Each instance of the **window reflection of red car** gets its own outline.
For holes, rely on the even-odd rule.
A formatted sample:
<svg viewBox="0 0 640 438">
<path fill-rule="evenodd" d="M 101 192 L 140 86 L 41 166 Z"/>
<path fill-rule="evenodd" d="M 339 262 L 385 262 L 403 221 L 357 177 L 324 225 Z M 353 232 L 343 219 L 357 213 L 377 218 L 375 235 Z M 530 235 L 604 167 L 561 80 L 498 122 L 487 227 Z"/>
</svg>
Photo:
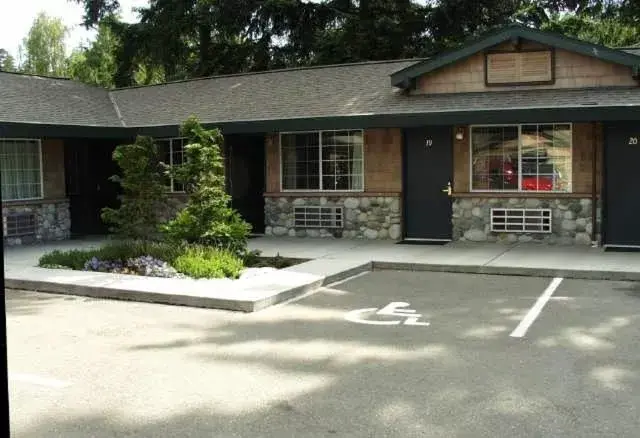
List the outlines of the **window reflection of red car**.
<svg viewBox="0 0 640 438">
<path fill-rule="evenodd" d="M 518 172 L 512 161 L 507 159 L 508 160 L 494 160 L 490 163 L 494 180 L 494 184 L 500 185 L 506 188 L 517 188 L 518 180 Z M 523 176 L 521 189 L 527 191 L 553 191 L 554 187 L 553 177 L 549 176 Z"/>
<path fill-rule="evenodd" d="M 522 190 L 541 191 L 553 191 L 553 179 L 547 176 L 535 177 L 537 176 L 527 177 L 523 176 L 522 181 Z"/>
</svg>

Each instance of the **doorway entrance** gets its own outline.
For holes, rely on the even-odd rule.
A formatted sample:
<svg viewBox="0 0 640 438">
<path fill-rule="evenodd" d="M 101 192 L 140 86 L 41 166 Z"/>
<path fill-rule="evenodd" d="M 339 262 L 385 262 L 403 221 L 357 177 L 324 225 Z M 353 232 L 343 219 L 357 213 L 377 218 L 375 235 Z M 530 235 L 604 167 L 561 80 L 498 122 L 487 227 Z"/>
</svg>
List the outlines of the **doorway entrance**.
<svg viewBox="0 0 640 438">
<path fill-rule="evenodd" d="M 404 192 L 404 219 L 405 239 L 410 240 L 441 241 L 450 241 L 452 237 L 452 199 L 447 193 L 447 186 L 452 176 L 452 126 L 434 126 L 404 129 L 404 158 L 405 167 Z"/>
<path fill-rule="evenodd" d="M 118 174 L 120 170 L 112 155 L 116 145 L 125 142 L 121 140 L 96 140 L 70 139 L 65 141 L 65 169 L 66 191 L 70 204 L 71 230 L 71 236 L 103 235 L 109 232 L 109 227 L 101 218 L 101 212 L 104 207 L 118 207 L 119 203 L 118 198 L 120 191 L 120 185 L 108 179 L 113 175 Z"/>
<path fill-rule="evenodd" d="M 640 248 L 640 227 L 638 227 L 638 219 L 640 215 L 640 196 L 636 195 L 640 192 L 640 172 L 636 169 L 640 161 L 640 129 L 637 122 L 617 122 L 606 125 L 605 138 L 605 180 L 604 195 L 604 246 L 623 248 L 627 247 Z"/>
<path fill-rule="evenodd" d="M 232 207 L 237 210 L 240 214 L 252 227 L 252 234 L 263 234 L 265 229 L 264 202 L 265 180 L 265 135 L 227 135 L 225 139 L 225 152 L 227 163 L 227 180 L 228 192 L 232 198 Z"/>
</svg>

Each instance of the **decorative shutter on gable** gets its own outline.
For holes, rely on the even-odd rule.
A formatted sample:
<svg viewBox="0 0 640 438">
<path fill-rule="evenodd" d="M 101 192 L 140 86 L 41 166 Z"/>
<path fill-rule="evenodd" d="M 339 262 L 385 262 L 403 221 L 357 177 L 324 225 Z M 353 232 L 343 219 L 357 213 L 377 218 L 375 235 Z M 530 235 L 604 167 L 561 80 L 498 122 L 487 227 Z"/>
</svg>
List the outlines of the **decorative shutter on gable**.
<svg viewBox="0 0 640 438">
<path fill-rule="evenodd" d="M 534 82 L 547 82 L 552 80 L 553 76 L 552 74 L 551 51 L 533 51 L 529 52 L 515 52 L 495 53 L 487 54 L 487 70 L 486 75 L 488 84 L 504 84 Z"/>
<path fill-rule="evenodd" d="M 518 81 L 518 64 L 517 53 L 496 53 L 487 55 L 487 83 L 509 83 Z"/>
<path fill-rule="evenodd" d="M 520 82 L 544 82 L 552 80 L 552 76 L 551 51 L 537 51 L 535 52 L 522 52 L 520 58 Z"/>
</svg>

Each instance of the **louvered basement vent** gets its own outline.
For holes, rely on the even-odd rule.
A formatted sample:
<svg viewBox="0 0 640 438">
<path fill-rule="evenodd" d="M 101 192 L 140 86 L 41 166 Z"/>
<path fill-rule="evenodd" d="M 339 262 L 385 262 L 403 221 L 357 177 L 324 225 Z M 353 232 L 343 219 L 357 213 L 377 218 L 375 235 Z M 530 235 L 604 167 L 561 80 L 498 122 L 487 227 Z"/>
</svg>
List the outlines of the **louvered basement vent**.
<svg viewBox="0 0 640 438">
<path fill-rule="evenodd" d="M 343 228 L 343 211 L 342 207 L 305 206 L 301 206 L 299 207 L 294 207 L 294 221 L 295 227 L 304 228 Z"/>
<path fill-rule="evenodd" d="M 496 232 L 551 233 L 552 229 L 552 213 L 550 209 L 491 209 L 491 231 Z"/>
<path fill-rule="evenodd" d="M 36 218 L 34 213 L 22 213 L 20 214 L 11 214 L 6 217 L 6 237 L 15 237 L 31 235 L 36 235 Z"/>
</svg>

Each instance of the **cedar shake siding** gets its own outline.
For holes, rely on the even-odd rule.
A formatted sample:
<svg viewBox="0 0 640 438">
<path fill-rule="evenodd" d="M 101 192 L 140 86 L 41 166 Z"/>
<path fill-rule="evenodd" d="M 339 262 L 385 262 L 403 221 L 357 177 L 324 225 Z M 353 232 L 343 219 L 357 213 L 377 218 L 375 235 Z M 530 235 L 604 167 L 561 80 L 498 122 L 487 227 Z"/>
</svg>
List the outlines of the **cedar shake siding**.
<svg viewBox="0 0 640 438">
<path fill-rule="evenodd" d="M 59 199 L 64 198 L 66 194 L 65 183 L 64 148 L 64 141 L 55 139 L 42 140 L 43 185 L 44 195 L 44 199 Z"/>
<path fill-rule="evenodd" d="M 365 192 L 369 193 L 373 192 L 390 193 L 398 194 L 402 189 L 402 133 L 401 129 L 370 129 L 365 131 L 364 136 L 364 148 L 365 162 L 364 160 Z"/>
<path fill-rule="evenodd" d="M 559 89 L 574 88 L 618 86 L 638 86 L 638 81 L 632 77 L 632 71 L 630 67 L 610 63 L 588 56 L 550 47 L 545 47 L 538 44 L 530 47 L 525 46 L 522 50 L 549 50 L 553 55 L 553 60 L 551 64 L 554 69 L 553 83 L 537 85 L 530 85 L 522 84 L 510 86 L 501 86 L 487 85 L 485 81 L 485 53 L 477 53 L 466 59 L 422 76 L 417 79 L 416 94 L 460 93 L 473 92 L 484 92 L 539 88 Z M 509 49 L 506 44 L 495 47 L 496 51 Z"/>
<path fill-rule="evenodd" d="M 279 134 L 269 134 L 265 136 L 266 160 L 266 189 L 267 193 L 275 193 L 280 192 L 280 175 Z"/>
</svg>

